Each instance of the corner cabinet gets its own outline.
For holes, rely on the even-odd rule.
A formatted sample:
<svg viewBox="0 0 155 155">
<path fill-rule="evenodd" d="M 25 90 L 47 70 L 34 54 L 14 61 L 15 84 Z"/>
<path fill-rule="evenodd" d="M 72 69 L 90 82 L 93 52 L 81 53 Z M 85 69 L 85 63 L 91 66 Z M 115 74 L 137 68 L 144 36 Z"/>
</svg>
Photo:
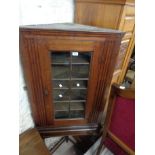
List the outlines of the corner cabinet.
<svg viewBox="0 0 155 155">
<path fill-rule="evenodd" d="M 20 26 L 20 51 L 23 67 L 28 93 L 30 104 L 31 104 L 32 114 L 36 127 L 44 138 L 45 137 L 60 135 L 79 135 L 95 133 L 99 127 L 103 112 L 103 110 L 113 74 L 119 47 L 123 36 L 122 32 L 113 30 L 75 24 L 63 23 L 65 24 L 52 24 L 42 25 Z"/>
</svg>

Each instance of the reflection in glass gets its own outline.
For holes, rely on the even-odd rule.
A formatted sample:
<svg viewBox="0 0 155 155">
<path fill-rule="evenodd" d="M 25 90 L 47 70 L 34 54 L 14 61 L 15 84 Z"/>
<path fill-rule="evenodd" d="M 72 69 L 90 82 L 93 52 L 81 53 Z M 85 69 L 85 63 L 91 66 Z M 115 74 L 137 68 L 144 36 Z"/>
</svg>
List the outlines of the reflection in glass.
<svg viewBox="0 0 155 155">
<path fill-rule="evenodd" d="M 69 89 L 70 85 L 70 81 L 68 80 L 53 80 L 53 88 L 56 89 Z"/>
<path fill-rule="evenodd" d="M 63 90 L 57 89 L 53 91 L 53 95 L 54 101 L 68 101 L 69 99 L 69 94 L 70 92 L 66 89 L 61 89 Z"/>
<path fill-rule="evenodd" d="M 86 89 L 87 87 L 87 80 L 72 80 L 71 82 L 71 86 L 73 90 L 74 88 L 76 89 L 80 88 L 78 89 Z"/>
</svg>

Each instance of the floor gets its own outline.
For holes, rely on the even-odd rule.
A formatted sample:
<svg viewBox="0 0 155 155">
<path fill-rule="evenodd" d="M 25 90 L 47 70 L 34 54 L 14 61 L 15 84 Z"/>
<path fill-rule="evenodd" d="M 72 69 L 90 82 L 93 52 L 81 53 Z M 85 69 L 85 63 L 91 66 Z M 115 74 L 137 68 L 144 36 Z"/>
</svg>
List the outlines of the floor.
<svg viewBox="0 0 155 155">
<path fill-rule="evenodd" d="M 53 155 L 77 155 L 75 151 L 72 143 L 70 142 L 66 143 L 65 141 L 56 151 L 56 153 L 55 151 Z"/>
<path fill-rule="evenodd" d="M 78 155 L 75 151 L 75 149 L 72 143 L 69 141 L 68 143 L 64 142 L 56 151 L 53 155 Z M 83 155 L 95 155 L 96 150 L 100 142 L 100 138 L 85 154 Z M 110 152 L 106 147 L 103 152 L 102 151 L 101 155 L 114 155 L 114 154 Z"/>
</svg>

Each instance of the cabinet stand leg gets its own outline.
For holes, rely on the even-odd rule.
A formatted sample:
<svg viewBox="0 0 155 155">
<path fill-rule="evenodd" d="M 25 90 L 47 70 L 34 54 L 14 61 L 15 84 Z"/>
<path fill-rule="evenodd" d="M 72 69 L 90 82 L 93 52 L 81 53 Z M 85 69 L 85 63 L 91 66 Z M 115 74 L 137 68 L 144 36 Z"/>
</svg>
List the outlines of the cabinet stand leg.
<svg viewBox="0 0 155 155">
<path fill-rule="evenodd" d="M 69 140 L 71 142 L 75 145 L 76 144 L 73 140 L 68 137 L 70 136 L 64 136 L 66 137 L 62 137 L 50 150 L 51 153 L 54 153 L 61 145 L 61 143 L 62 145 L 64 141 L 65 142 L 66 140 L 67 144 Z"/>
</svg>

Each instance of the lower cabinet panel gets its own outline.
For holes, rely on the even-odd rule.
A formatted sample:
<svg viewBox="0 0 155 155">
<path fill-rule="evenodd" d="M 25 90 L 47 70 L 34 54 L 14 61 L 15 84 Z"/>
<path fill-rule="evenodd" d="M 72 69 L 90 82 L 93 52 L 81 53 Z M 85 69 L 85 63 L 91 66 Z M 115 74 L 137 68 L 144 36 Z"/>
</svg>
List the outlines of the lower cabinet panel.
<svg viewBox="0 0 155 155">
<path fill-rule="evenodd" d="M 98 133 L 100 129 L 100 127 L 96 124 L 88 124 L 90 125 L 77 126 L 66 127 L 68 126 L 61 127 L 37 127 L 37 128 L 39 132 L 43 138 L 46 138 L 54 136 L 59 136 L 63 135 L 63 136 L 67 135 L 65 136 L 70 135 L 90 135 L 88 134 L 94 135 L 98 134 Z"/>
</svg>

